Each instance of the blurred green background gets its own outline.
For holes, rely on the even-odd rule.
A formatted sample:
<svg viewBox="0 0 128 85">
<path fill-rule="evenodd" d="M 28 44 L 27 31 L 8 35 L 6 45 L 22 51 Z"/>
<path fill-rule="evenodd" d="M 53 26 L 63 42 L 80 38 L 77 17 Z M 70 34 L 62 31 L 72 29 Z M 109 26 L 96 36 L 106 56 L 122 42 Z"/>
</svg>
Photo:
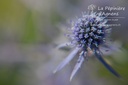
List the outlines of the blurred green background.
<svg viewBox="0 0 128 85">
<path fill-rule="evenodd" d="M 127 27 L 128 27 L 127 21 L 128 21 L 127 15 L 128 13 L 127 9 L 128 5 L 128 0 L 110 0 L 112 1 L 106 0 L 104 1 L 102 0 L 49 0 L 0 0 L 0 85 L 72 85 L 128 85 L 128 35 L 128 31 Z M 91 59 L 82 66 L 81 70 L 77 73 L 72 82 L 69 82 L 69 77 L 74 65 L 76 61 L 75 59 L 71 64 L 68 65 L 62 70 L 56 74 L 52 74 L 52 72 L 57 65 L 69 54 L 69 51 L 62 51 L 55 49 L 56 45 L 66 42 L 63 31 L 65 28 L 66 23 L 68 19 L 71 19 L 79 14 L 83 11 L 86 11 L 89 4 L 93 4 L 101 6 L 107 5 L 114 6 L 122 6 L 126 7 L 126 11 L 121 13 L 124 18 L 120 20 L 121 26 L 119 27 L 114 27 L 112 34 L 112 39 L 121 43 L 121 52 L 115 54 L 111 56 L 106 56 L 105 59 L 107 61 L 123 76 L 123 80 L 118 79 L 106 70 L 102 64 L 94 58 Z"/>
</svg>

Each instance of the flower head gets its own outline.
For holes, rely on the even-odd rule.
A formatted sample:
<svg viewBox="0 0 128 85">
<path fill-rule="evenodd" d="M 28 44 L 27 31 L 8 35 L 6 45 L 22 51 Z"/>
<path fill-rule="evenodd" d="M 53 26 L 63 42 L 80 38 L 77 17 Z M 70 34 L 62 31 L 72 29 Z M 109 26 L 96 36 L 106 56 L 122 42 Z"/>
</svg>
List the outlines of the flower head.
<svg viewBox="0 0 128 85">
<path fill-rule="evenodd" d="M 80 18 L 74 22 L 73 23 L 71 29 L 71 34 L 68 35 L 70 35 L 69 37 L 71 38 L 72 44 L 74 44 L 83 49 L 87 50 L 87 48 L 89 48 L 93 50 L 94 48 L 98 47 L 104 43 L 106 39 L 107 30 L 109 29 L 107 25 L 106 26 L 107 20 L 99 13 L 100 14 L 96 13 L 98 14 L 94 13 L 90 13 L 92 14 L 83 14 L 81 18 Z"/>
<path fill-rule="evenodd" d="M 109 35 L 110 29 L 108 25 L 107 24 L 107 20 L 104 18 L 107 18 L 101 15 L 103 14 L 99 13 L 96 13 L 93 12 L 89 13 L 83 13 L 81 18 L 77 18 L 74 22 L 73 21 L 70 29 L 70 33 L 68 35 L 71 40 L 71 42 L 69 43 L 64 44 L 58 47 L 69 45 L 71 45 L 75 47 L 75 48 L 67 57 L 57 68 L 54 72 L 55 72 L 61 69 L 62 68 L 73 59 L 75 55 L 79 52 L 80 52 L 78 60 L 76 66 L 75 66 L 70 78 L 70 80 L 71 80 L 77 71 L 81 66 L 84 60 L 87 59 L 88 56 L 93 53 L 110 72 L 112 72 L 115 76 L 120 77 L 116 71 L 109 65 L 108 65 L 102 57 L 101 54 L 102 54 L 100 50 L 100 47 L 106 43 L 107 41 L 107 36 Z"/>
</svg>

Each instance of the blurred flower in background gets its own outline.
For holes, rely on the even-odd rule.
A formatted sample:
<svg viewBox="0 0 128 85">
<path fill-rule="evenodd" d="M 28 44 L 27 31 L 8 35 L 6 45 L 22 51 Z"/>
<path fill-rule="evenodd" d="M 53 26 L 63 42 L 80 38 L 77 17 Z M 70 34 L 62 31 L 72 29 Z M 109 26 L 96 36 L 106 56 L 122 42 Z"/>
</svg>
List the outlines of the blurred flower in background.
<svg viewBox="0 0 128 85">
<path fill-rule="evenodd" d="M 128 3 L 127 5 L 127 0 L 121 0 L 123 1 L 117 0 L 106 1 L 98 0 L 97 1 L 91 0 L 0 0 L 0 85 L 70 85 L 70 82 L 74 85 L 84 85 L 82 84 L 91 85 L 127 85 L 128 83 L 126 80 L 128 80 L 128 71 L 127 67 L 128 61 L 128 56 L 127 52 L 128 46 L 128 42 L 127 35 L 128 37 L 127 22 L 127 9 Z M 70 49 L 65 49 L 65 51 L 59 51 L 55 49 L 55 46 L 65 41 L 67 39 L 63 35 L 64 28 L 66 28 L 61 25 L 67 25 L 65 21 L 74 17 L 83 11 L 86 11 L 89 4 L 94 4 L 97 6 L 103 6 L 107 5 L 111 6 L 116 5 L 127 7 L 126 8 L 125 12 L 121 12 L 121 15 L 125 17 L 124 19 L 120 19 L 121 27 L 114 27 L 112 33 L 112 37 L 114 41 L 118 41 L 114 46 L 122 46 L 121 50 L 124 53 L 119 52 L 110 57 L 106 55 L 105 60 L 110 64 L 121 74 L 124 79 L 123 81 L 117 79 L 107 72 L 105 68 L 97 62 L 93 57 L 91 61 L 86 62 L 87 64 L 80 70 L 78 72 L 76 77 L 74 77 L 73 81 L 69 82 L 70 73 L 74 64 L 72 64 L 76 61 L 74 58 L 73 62 L 68 65 L 65 69 L 58 73 L 54 75 L 52 72 L 57 64 L 68 54 Z M 119 45 L 118 42 L 122 42 Z"/>
</svg>

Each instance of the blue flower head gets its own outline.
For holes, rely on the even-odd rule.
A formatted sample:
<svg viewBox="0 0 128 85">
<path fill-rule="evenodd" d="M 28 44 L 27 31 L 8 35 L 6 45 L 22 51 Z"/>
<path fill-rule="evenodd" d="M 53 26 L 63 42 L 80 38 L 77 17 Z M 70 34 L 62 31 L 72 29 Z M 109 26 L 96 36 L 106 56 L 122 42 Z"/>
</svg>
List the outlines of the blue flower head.
<svg viewBox="0 0 128 85">
<path fill-rule="evenodd" d="M 105 39 L 107 32 L 106 30 L 109 29 L 107 25 L 106 26 L 107 20 L 106 21 L 104 16 L 103 18 L 99 12 L 99 14 L 93 13 L 89 14 L 86 14 L 85 16 L 85 14 L 75 22 L 72 25 L 71 31 L 71 35 L 70 38 L 72 39 L 73 45 L 75 41 L 75 45 L 76 45 L 84 50 L 87 50 L 89 48 L 93 50 L 98 47 L 105 42 Z"/>
<path fill-rule="evenodd" d="M 106 43 L 108 35 L 109 35 L 110 29 L 108 25 L 107 26 L 107 22 L 106 17 L 102 16 L 102 14 L 100 13 L 96 13 L 92 12 L 90 13 L 83 13 L 81 18 L 77 18 L 74 22 L 73 21 L 70 29 L 70 33 L 68 35 L 71 41 L 70 43 L 67 43 L 60 46 L 59 47 L 70 45 L 74 47 L 75 48 L 67 57 L 55 70 L 54 73 L 61 69 L 62 68 L 73 59 L 76 54 L 79 53 L 79 57 L 72 73 L 70 79 L 71 80 L 77 71 L 81 66 L 84 60 L 86 60 L 89 55 L 93 53 L 109 71 L 115 75 L 115 76 L 120 77 L 118 73 L 108 64 L 105 61 L 102 57 L 101 54 L 102 54 L 100 50 L 100 47 Z"/>
</svg>

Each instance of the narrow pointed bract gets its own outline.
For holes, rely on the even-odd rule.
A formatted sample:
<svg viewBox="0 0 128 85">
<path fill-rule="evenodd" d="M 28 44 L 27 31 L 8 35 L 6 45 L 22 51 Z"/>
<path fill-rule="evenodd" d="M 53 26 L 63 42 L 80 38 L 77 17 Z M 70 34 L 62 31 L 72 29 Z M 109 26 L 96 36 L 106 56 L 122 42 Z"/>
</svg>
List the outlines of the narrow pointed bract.
<svg viewBox="0 0 128 85">
<path fill-rule="evenodd" d="M 68 46 L 72 45 L 70 44 L 72 43 L 69 42 L 61 44 L 56 47 L 58 49 Z"/>
<path fill-rule="evenodd" d="M 95 55 L 102 64 L 114 75 L 119 78 L 121 78 L 121 76 L 108 64 L 107 63 L 102 57 L 100 51 L 97 49 L 95 49 Z"/>
<path fill-rule="evenodd" d="M 79 59 L 78 59 L 76 64 L 72 72 L 70 77 L 70 81 L 71 81 L 73 77 L 79 69 L 84 61 L 84 51 L 82 51 L 79 57 Z"/>
<path fill-rule="evenodd" d="M 73 50 L 62 62 L 54 71 L 53 73 L 55 73 L 60 70 L 67 64 L 71 61 L 78 52 L 80 49 L 81 48 L 77 48 Z"/>
</svg>

